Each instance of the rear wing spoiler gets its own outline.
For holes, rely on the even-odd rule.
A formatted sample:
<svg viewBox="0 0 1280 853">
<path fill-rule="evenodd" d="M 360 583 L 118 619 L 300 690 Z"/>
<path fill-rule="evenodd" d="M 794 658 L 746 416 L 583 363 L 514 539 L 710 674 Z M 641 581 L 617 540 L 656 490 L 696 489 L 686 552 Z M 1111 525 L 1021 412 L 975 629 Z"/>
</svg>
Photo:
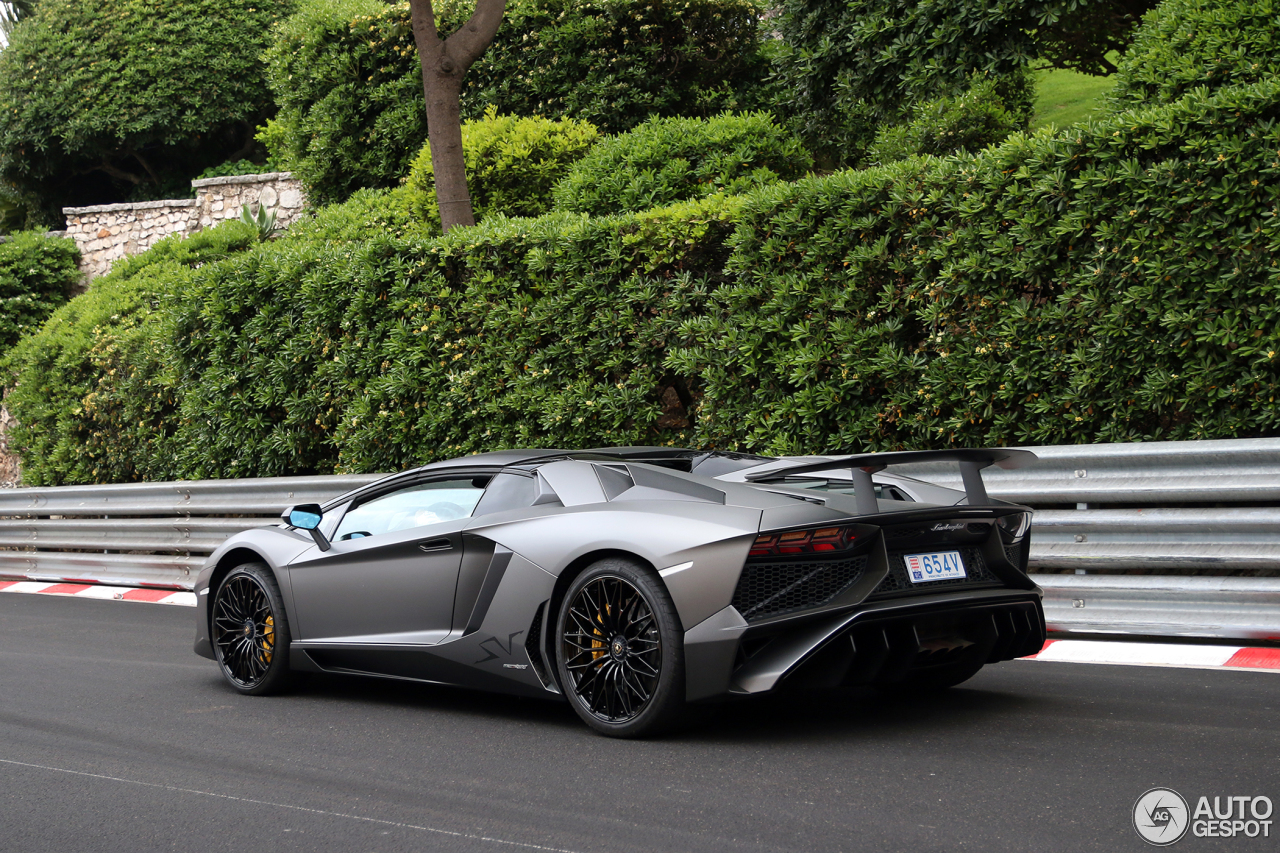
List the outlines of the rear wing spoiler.
<svg viewBox="0 0 1280 853">
<path fill-rule="evenodd" d="M 853 479 L 858 512 L 867 515 L 880 512 L 871 475 L 891 465 L 943 461 L 957 461 L 959 465 L 968 505 L 973 506 L 990 503 L 980 471 L 993 465 L 1003 469 L 1018 469 L 1035 463 L 1039 458 L 1031 451 L 1003 448 L 888 452 L 860 454 L 834 457 L 820 462 L 807 462 L 756 474 L 746 473 L 746 480 L 753 481 L 826 470 L 849 468 Z"/>
</svg>

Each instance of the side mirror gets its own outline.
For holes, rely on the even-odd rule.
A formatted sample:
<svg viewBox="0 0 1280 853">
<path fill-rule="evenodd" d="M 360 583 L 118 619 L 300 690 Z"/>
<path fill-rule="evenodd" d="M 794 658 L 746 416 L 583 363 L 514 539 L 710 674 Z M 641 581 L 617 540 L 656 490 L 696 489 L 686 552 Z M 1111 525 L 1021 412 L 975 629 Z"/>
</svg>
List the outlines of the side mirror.
<svg viewBox="0 0 1280 853">
<path fill-rule="evenodd" d="M 308 531 L 321 551 L 330 551 L 331 544 L 319 528 L 323 518 L 322 508 L 317 504 L 303 504 L 290 507 L 282 514 L 282 518 L 291 526 Z"/>
</svg>

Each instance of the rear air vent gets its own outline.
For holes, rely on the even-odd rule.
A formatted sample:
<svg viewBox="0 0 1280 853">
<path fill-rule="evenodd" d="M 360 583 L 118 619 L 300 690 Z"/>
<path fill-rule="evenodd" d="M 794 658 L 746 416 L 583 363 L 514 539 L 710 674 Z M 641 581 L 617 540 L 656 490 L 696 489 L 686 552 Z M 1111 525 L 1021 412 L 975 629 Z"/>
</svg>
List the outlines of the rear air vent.
<svg viewBox="0 0 1280 853">
<path fill-rule="evenodd" d="M 803 611 L 827 604 L 846 590 L 863 575 L 868 557 L 859 555 L 842 559 L 781 561 L 777 562 L 751 561 L 744 566 L 732 603 L 748 622 L 793 612 Z"/>
<path fill-rule="evenodd" d="M 526 641 L 524 645 L 533 669 L 545 688 L 551 684 L 544 657 L 541 648 L 542 628 L 546 603 L 544 602 L 537 610 L 536 614 L 528 630 Z"/>
</svg>

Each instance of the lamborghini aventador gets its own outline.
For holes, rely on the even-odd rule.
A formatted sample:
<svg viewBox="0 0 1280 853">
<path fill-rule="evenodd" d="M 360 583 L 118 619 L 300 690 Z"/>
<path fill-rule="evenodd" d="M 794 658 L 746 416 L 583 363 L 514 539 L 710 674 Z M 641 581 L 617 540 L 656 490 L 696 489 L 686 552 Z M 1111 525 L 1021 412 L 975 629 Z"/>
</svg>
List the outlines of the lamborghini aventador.
<svg viewBox="0 0 1280 853">
<path fill-rule="evenodd" d="M 508 450 L 439 462 L 386 478 L 321 504 L 290 506 L 279 524 L 234 534 L 211 556 L 197 579 L 196 653 L 216 661 L 230 686 L 246 695 L 280 691 L 300 672 L 344 673 L 431 682 L 566 700 L 588 725 L 609 736 L 639 736 L 668 728 L 689 706 L 798 687 L 833 688 L 856 685 L 915 692 L 959 684 L 987 664 L 1038 652 L 1046 636 L 1040 591 L 1027 575 L 1029 509 L 988 498 L 980 472 L 986 466 L 1020 467 L 1036 460 L 1028 451 L 996 449 L 781 458 L 657 448 L 619 448 L 593 451 Z M 963 493 L 886 471 L 891 464 L 952 461 L 962 469 Z"/>
</svg>

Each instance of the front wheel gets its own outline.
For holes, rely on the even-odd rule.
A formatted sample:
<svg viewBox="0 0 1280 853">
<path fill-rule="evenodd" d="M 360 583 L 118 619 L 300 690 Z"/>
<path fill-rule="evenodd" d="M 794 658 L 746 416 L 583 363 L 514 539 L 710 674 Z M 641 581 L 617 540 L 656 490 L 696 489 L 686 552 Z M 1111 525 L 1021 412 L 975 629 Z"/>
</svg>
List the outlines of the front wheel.
<svg viewBox="0 0 1280 853">
<path fill-rule="evenodd" d="M 567 591 L 557 618 L 556 664 L 564 692 L 579 716 L 596 731 L 612 737 L 638 737 L 658 733 L 676 723 L 684 707 L 685 682 L 682 629 L 674 605 L 662 582 L 652 570 L 626 559 L 610 558 L 596 562 L 575 579 Z"/>
<path fill-rule="evenodd" d="M 288 664 L 289 628 L 278 586 L 268 567 L 260 563 L 246 563 L 232 570 L 218 586 L 212 606 L 211 631 L 216 657 L 225 678 L 239 693 L 260 695 L 278 692 L 287 687 L 292 679 Z"/>
</svg>

